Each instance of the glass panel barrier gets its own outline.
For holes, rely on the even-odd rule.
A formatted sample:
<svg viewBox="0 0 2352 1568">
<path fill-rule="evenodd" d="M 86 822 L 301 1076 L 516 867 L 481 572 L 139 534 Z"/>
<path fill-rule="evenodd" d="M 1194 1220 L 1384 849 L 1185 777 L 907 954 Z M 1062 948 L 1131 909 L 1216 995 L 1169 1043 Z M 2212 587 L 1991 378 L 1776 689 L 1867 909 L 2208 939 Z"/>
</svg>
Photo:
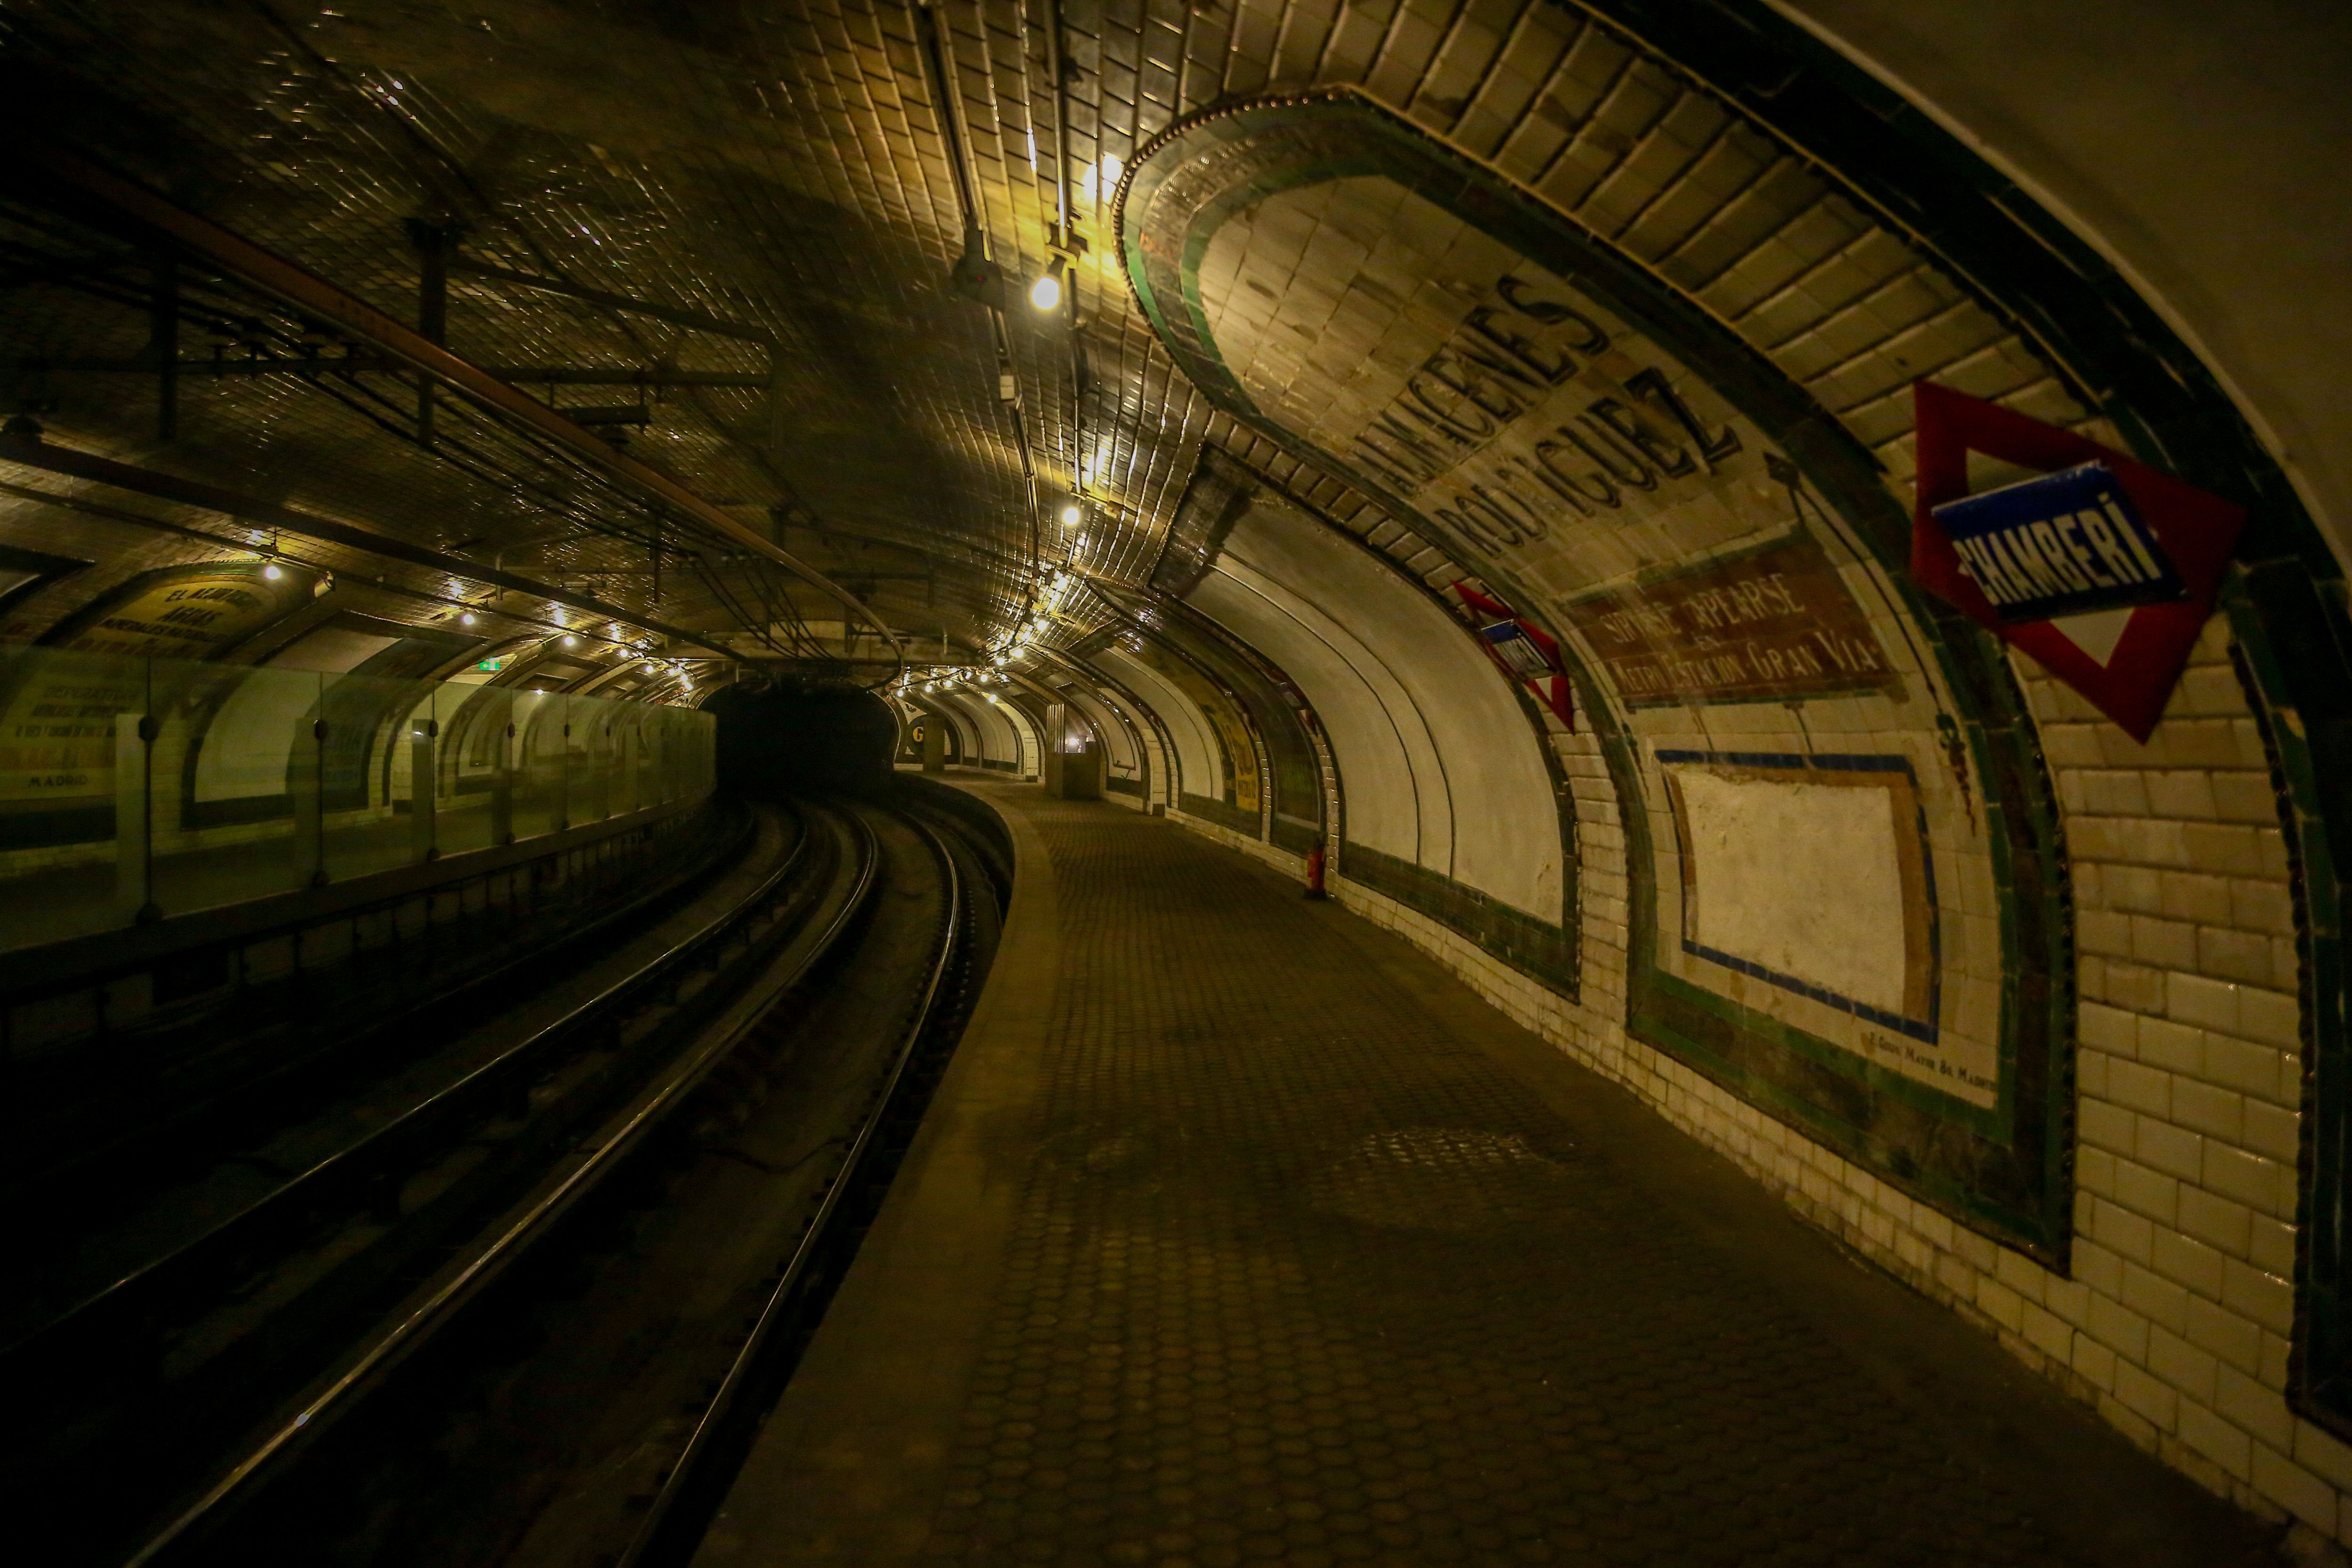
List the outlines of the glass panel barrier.
<svg viewBox="0 0 2352 1568">
<path fill-rule="evenodd" d="M 158 732 L 150 753 L 149 821 L 152 900 L 157 913 L 177 913 L 241 902 L 310 884 L 318 872 L 317 721 L 323 677 L 313 672 L 155 663 L 152 704 Z"/>
<path fill-rule="evenodd" d="M 511 693 L 480 685 L 443 685 L 436 695 L 437 786 L 438 789 L 436 841 L 441 854 L 462 853 L 504 841 L 494 831 L 494 797 L 505 723 L 504 709 Z"/>
<path fill-rule="evenodd" d="M 550 758 L 559 754 L 562 706 L 560 695 L 521 691 L 513 697 L 511 749 L 514 779 L 514 831 L 519 839 L 545 833 L 562 822 L 562 778 Z"/>
<path fill-rule="evenodd" d="M 0 939 L 12 948 L 128 925 L 149 902 L 144 847 L 147 760 L 141 724 L 148 709 L 148 662 L 115 655 L 8 647 L 0 653 Z M 118 855 L 118 815 L 130 830 L 130 854 Z"/>
<path fill-rule="evenodd" d="M 698 711 L 494 687 L 0 646 L 0 951 L 54 942 L 498 845 L 706 794 L 713 788 L 713 719 Z"/>
<path fill-rule="evenodd" d="M 324 720 L 324 860 L 328 880 L 340 881 L 406 864 L 419 858 L 410 798 L 417 735 L 428 719 L 436 683 L 347 674 L 330 678 L 321 697 Z"/>
</svg>

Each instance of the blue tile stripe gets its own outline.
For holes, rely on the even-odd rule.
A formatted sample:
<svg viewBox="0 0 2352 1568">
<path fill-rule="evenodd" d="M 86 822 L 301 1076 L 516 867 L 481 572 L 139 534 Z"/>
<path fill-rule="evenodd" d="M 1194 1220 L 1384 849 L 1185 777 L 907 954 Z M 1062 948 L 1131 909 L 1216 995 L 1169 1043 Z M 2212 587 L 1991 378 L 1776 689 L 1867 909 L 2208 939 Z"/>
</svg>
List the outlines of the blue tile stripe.
<svg viewBox="0 0 2352 1568">
<path fill-rule="evenodd" d="M 1683 951 L 1928 1044 L 1937 1043 L 1940 1030 L 1932 1018 L 1924 1021 L 1892 1013 L 1747 959 L 1697 943 L 1685 936 L 1680 940 Z M 1705 764 L 1794 770 L 1899 773 L 1917 782 L 1908 757 L 1888 754 L 1812 754 L 1705 751 L 1661 748 L 1654 752 L 1659 764 Z M 1940 932 L 1932 849 L 1923 818 L 1916 825 L 1920 839 L 1925 896 L 1928 909 L 1930 1011 L 1940 1011 Z"/>
</svg>

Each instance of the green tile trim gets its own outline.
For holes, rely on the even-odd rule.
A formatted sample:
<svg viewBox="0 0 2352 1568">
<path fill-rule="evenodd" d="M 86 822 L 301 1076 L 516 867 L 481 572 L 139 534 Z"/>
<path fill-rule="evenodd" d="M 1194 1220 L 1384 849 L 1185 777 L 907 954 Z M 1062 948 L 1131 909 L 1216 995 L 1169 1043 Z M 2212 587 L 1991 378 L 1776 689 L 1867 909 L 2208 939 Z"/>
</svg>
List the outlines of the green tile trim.
<svg viewBox="0 0 2352 1568">
<path fill-rule="evenodd" d="M 1344 842 L 1339 862 L 1339 873 L 1450 927 L 1496 957 L 1573 997 L 1578 981 L 1576 945 L 1571 932 L 1498 901 L 1485 893 L 1412 862 L 1349 840 Z"/>
<path fill-rule="evenodd" d="M 1581 865 L 1573 794 L 1559 753 L 1552 746 L 1543 710 L 1523 685 L 1512 682 L 1508 688 L 1528 727 L 1551 784 L 1559 836 L 1562 878 L 1561 916 L 1556 940 L 1488 944 L 1489 921 L 1475 911 L 1494 902 L 1484 893 L 1443 878 L 1463 896 L 1456 898 L 1431 894 L 1427 903 L 1410 904 L 1517 966 L 1516 953 L 1528 953 L 1542 968 L 1528 970 L 1572 1002 L 1580 998 L 1581 973 L 1579 958 Z M 1459 625 L 1456 604 L 1448 596 L 1399 568 L 1398 563 L 1291 486 L 1234 456 L 1213 448 L 1203 448 L 1204 465 L 1213 452 L 1220 468 L 1244 476 L 1255 491 L 1274 497 L 1334 533 L 1437 609 L 1448 622 Z M 1277 808 L 1276 842 L 1283 842 L 1282 814 Z M 1346 799 L 1344 776 L 1336 779 L 1341 800 Z M 1335 755 L 1331 762 L 1335 774 L 1343 773 Z M 1475 635 L 1467 626 L 1460 626 L 1465 639 Z M 1414 873 L 1423 868 L 1398 861 Z"/>
<path fill-rule="evenodd" d="M 1188 814 L 1199 817 L 1254 841 L 1260 840 L 1262 824 L 1257 813 L 1244 811 L 1222 800 L 1183 791 L 1179 798 L 1179 810 Z"/>
<path fill-rule="evenodd" d="M 1323 831 L 1319 822 L 1304 821 L 1276 812 L 1273 819 L 1271 841 L 1278 848 L 1304 856 L 1323 841 Z"/>
<path fill-rule="evenodd" d="M 2238 643 L 2232 653 L 2269 754 L 2289 859 L 2301 974 L 2303 1086 L 2296 1273 L 2297 1312 L 2288 1395 L 2296 1410 L 2339 1435 L 2352 1438 L 2352 1251 L 2346 1227 L 2352 1224 L 2352 972 L 2347 972 L 2344 894 L 2330 818 L 2346 810 L 2343 780 L 2352 777 L 2352 726 L 2343 714 L 2308 716 L 2300 706 L 2273 629 L 2285 617 L 2263 596 L 2293 587 L 2262 581 L 2260 573 L 2232 572 L 2221 598 Z"/>
</svg>

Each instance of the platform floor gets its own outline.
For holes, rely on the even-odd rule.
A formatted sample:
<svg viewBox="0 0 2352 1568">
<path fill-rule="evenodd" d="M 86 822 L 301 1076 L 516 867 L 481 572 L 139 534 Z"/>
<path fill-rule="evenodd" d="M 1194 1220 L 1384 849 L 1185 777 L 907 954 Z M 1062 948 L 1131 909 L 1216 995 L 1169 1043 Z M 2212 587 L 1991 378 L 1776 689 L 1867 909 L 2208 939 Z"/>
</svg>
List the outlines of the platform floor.
<svg viewBox="0 0 2352 1568">
<path fill-rule="evenodd" d="M 701 1564 L 892 1563 L 2131 1563 L 2135 1568 L 2271 1563 L 2276 1533 L 2163 1469 L 1946 1312 L 1853 1259 L 1628 1095 L 1510 1022 L 1408 945 L 1195 834 L 1109 804 L 1049 801 L 1036 787 L 963 780 L 1013 819 L 1021 862 L 1013 913 L 988 992 L 889 1202 L 702 1549 Z"/>
</svg>

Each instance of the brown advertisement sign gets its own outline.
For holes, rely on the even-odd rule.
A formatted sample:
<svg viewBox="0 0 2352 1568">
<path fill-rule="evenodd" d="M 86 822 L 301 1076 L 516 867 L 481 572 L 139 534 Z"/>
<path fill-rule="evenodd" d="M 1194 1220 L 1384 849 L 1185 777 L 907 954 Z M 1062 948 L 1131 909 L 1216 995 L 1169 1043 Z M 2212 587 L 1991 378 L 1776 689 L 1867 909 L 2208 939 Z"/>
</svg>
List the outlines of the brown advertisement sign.
<svg viewBox="0 0 2352 1568">
<path fill-rule="evenodd" d="M 1621 696 L 1631 706 L 1780 699 L 1895 687 L 1901 681 L 1837 570 L 1811 537 L 1801 533 L 1679 575 L 1570 601 L 1565 610 L 1608 669 Z"/>
</svg>

